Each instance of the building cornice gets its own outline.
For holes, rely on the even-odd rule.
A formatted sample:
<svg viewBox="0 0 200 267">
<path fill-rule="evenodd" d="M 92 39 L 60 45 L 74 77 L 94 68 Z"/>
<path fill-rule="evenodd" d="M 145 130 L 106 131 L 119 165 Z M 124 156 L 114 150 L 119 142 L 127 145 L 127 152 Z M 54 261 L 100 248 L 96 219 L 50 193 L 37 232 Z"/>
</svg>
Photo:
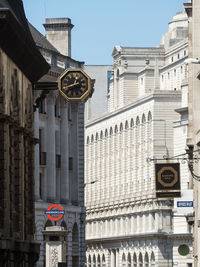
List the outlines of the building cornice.
<svg viewBox="0 0 200 267">
<path fill-rule="evenodd" d="M 86 123 L 85 128 L 91 127 L 92 126 L 103 121 L 116 116 L 122 113 L 138 106 L 144 103 L 144 102 L 148 102 L 152 100 L 158 99 L 162 99 L 168 98 L 173 99 L 171 98 L 177 99 L 181 98 L 181 91 L 163 90 L 155 90 L 154 92 L 146 95 L 138 99 L 133 103 L 129 104 L 126 106 L 112 112 L 107 113 L 101 116 L 102 117 L 95 118 L 91 120 Z"/>
<path fill-rule="evenodd" d="M 88 238 L 86 239 L 86 243 L 89 247 L 90 244 L 94 244 L 96 242 L 113 243 L 113 241 L 122 242 L 130 240 L 135 241 L 143 240 L 147 240 L 164 239 L 171 239 L 175 240 L 179 239 L 180 240 L 191 241 L 192 239 L 192 234 L 184 233 L 176 234 L 165 232 L 154 232 L 150 233 L 146 233 L 127 235 L 103 237 L 97 238 Z"/>
</svg>

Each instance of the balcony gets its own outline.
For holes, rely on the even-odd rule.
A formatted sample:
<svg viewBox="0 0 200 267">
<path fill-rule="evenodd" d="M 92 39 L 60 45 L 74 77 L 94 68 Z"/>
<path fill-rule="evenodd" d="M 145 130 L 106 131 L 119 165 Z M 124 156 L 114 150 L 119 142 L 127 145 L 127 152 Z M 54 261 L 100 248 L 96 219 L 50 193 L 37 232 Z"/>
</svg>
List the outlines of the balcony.
<svg viewBox="0 0 200 267">
<path fill-rule="evenodd" d="M 46 152 L 40 152 L 40 156 L 39 161 L 40 159 L 40 165 L 41 165 L 45 166 L 46 164 Z"/>
</svg>

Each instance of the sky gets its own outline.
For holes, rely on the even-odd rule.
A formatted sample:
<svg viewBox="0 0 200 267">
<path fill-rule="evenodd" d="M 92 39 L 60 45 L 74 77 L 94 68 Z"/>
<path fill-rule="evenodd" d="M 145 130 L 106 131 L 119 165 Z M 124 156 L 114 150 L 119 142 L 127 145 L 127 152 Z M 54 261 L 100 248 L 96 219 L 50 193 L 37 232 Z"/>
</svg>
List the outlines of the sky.
<svg viewBox="0 0 200 267">
<path fill-rule="evenodd" d="M 45 35 L 44 26 L 45 18 L 52 18 L 65 17 L 70 18 L 74 27 L 72 30 L 72 58 L 79 61 L 84 61 L 86 65 L 112 65 L 113 61 L 112 54 L 114 46 L 118 45 L 132 47 L 144 46 L 151 47 L 159 45 L 162 34 L 168 32 L 168 23 L 172 18 L 182 7 L 185 1 L 181 0 L 93 0 L 23 0 L 26 16 L 28 20 L 32 23 L 35 28 Z"/>
</svg>

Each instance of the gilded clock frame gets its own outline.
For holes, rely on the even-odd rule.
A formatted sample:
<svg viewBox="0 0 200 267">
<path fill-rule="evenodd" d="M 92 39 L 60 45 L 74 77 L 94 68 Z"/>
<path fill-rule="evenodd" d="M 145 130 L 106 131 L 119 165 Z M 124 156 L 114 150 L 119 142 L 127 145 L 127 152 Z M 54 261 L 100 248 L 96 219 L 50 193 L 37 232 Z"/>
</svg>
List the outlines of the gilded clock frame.
<svg viewBox="0 0 200 267">
<path fill-rule="evenodd" d="M 66 69 L 58 79 L 58 88 L 60 92 L 67 100 L 68 101 L 81 101 L 87 97 L 91 91 L 91 78 L 81 69 L 67 69 L 67 71 Z M 78 72 L 80 73 L 81 71 L 82 75 L 84 75 L 87 79 L 88 83 L 87 90 L 81 97 L 77 97 L 69 98 L 66 94 L 62 92 L 62 79 L 69 73 L 71 72 Z"/>
</svg>

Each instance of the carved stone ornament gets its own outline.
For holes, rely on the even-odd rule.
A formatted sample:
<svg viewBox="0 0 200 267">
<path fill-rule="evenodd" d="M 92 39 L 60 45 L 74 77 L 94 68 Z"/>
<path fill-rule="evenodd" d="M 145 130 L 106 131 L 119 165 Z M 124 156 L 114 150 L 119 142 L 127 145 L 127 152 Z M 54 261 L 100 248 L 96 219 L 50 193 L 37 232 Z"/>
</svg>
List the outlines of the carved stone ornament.
<svg viewBox="0 0 200 267">
<path fill-rule="evenodd" d="M 57 267 L 58 263 L 58 250 L 57 246 L 52 246 L 50 250 L 50 267 Z"/>
</svg>

